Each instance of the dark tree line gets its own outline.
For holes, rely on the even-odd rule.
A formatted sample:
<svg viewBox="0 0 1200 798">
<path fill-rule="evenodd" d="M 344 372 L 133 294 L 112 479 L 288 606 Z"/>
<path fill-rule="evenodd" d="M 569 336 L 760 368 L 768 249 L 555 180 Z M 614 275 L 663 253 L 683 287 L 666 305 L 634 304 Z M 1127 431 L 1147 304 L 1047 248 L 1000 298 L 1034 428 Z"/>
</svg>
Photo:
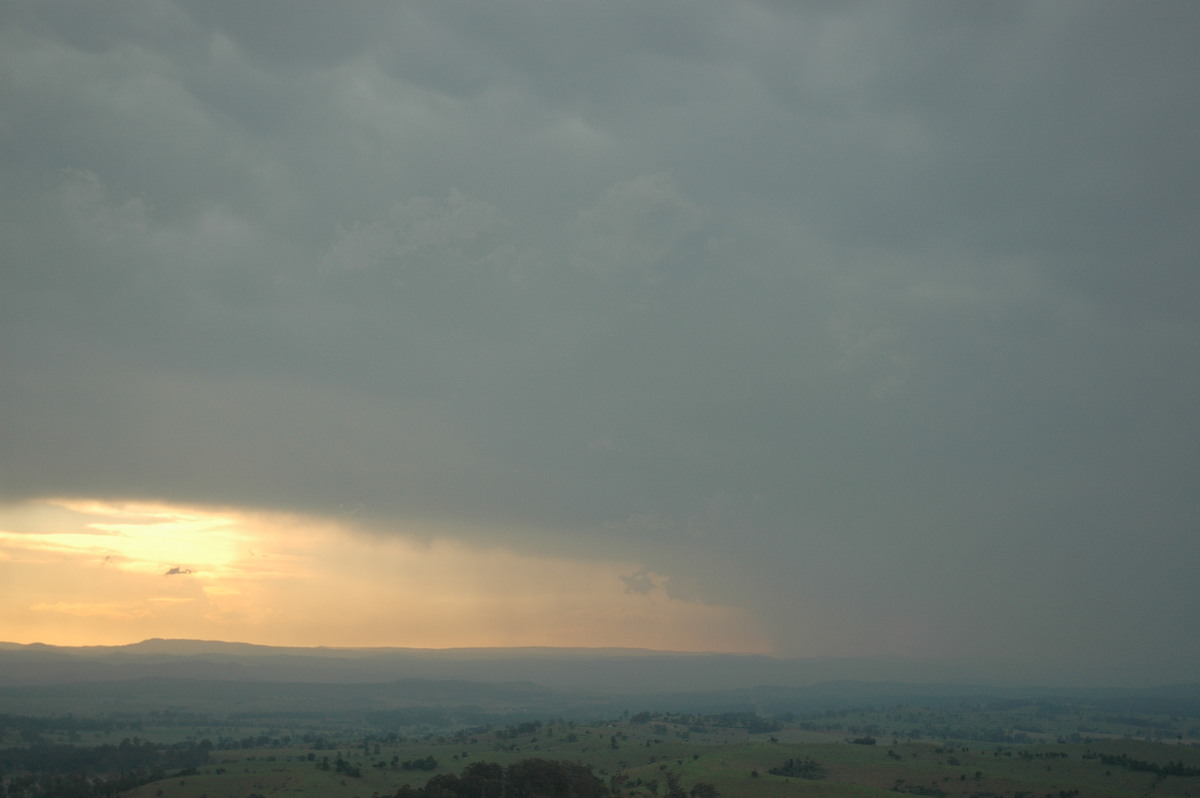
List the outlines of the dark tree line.
<svg viewBox="0 0 1200 798">
<path fill-rule="evenodd" d="M 80 773 L 97 775 L 122 774 L 137 770 L 161 770 L 195 768 L 208 762 L 212 744 L 206 741 L 172 744 L 154 743 L 136 738 L 122 740 L 118 745 L 81 746 L 39 743 L 30 746 L 0 749 L 0 773 Z"/>
<path fill-rule="evenodd" d="M 142 725 L 140 721 L 105 718 L 94 718 L 80 717 L 70 714 L 60 716 L 40 717 L 16 715 L 0 713 L 0 736 L 14 729 L 25 743 L 40 741 L 42 733 L 49 732 L 81 733 L 87 731 L 111 733 L 115 731 L 140 731 Z"/>
<path fill-rule="evenodd" d="M 714 714 L 668 713 L 653 713 L 646 710 L 635 714 L 629 718 L 630 722 L 639 725 L 649 723 L 654 719 L 688 726 L 692 731 L 701 732 L 714 728 L 744 729 L 753 734 L 759 734 L 779 731 L 782 727 L 778 719 L 765 718 L 752 711 L 732 711 Z"/>
<path fill-rule="evenodd" d="M 91 747 L 39 743 L 26 747 L 0 749 L 0 798 L 94 798 L 111 795 L 163 778 L 171 771 L 181 774 L 194 773 L 196 768 L 209 762 L 211 743 L 182 743 L 171 745 L 126 738 L 118 745 L 103 745 Z"/>
<path fill-rule="evenodd" d="M 601 779 L 594 775 L 590 767 L 576 763 L 530 758 L 505 767 L 496 763 L 480 762 L 467 766 L 461 775 L 441 774 L 434 776 L 422 787 L 403 786 L 395 793 L 395 798 L 609 798 L 611 792 Z"/>
<path fill-rule="evenodd" d="M 811 759 L 790 759 L 778 766 L 770 768 L 767 772 L 772 775 L 817 780 L 825 778 L 827 771 L 823 766 Z"/>
<path fill-rule="evenodd" d="M 1099 759 L 1106 765 L 1122 767 L 1136 771 L 1150 772 L 1162 777 L 1163 776 L 1200 777 L 1200 768 L 1185 766 L 1181 760 L 1162 764 L 1132 758 L 1125 754 L 1115 755 L 1100 754 Z"/>
</svg>

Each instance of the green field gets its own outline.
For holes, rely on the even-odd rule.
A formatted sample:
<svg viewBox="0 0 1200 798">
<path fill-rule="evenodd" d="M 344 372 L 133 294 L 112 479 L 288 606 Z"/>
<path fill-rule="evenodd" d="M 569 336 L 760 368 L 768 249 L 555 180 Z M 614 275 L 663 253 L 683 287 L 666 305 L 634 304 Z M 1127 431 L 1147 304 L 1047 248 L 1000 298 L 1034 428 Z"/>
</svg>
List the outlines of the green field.
<svg viewBox="0 0 1200 798">
<path fill-rule="evenodd" d="M 459 773 L 472 762 L 494 762 L 505 766 L 531 758 L 584 763 L 617 795 L 828 796 L 906 795 L 1026 798 L 1083 796 L 1200 796 L 1200 745 L 1194 732 L 1200 719 L 1175 714 L 1115 713 L 1081 703 L 1011 702 L 938 708 L 902 705 L 768 716 L 746 711 L 706 714 L 627 713 L 607 721 L 554 718 L 465 726 L 387 725 L 415 713 L 360 715 L 321 704 L 300 712 L 270 700 L 233 712 L 212 712 L 222 705 L 195 696 L 167 710 L 125 707 L 118 713 L 104 712 L 102 695 L 82 703 L 94 713 L 3 714 L 0 718 L 0 760 L 3 764 L 3 798 L 81 798 L 118 793 L 133 798 L 241 798 L 307 796 L 370 798 L 393 795 L 401 785 L 421 786 L 434 774 Z M 121 769 L 101 759 L 125 751 L 154 756 L 195 756 L 198 763 L 185 767 L 130 766 L 128 778 L 146 783 L 97 785 Z M 57 781 L 36 778 L 36 764 L 78 753 L 72 765 L 44 765 L 64 771 Z"/>
</svg>

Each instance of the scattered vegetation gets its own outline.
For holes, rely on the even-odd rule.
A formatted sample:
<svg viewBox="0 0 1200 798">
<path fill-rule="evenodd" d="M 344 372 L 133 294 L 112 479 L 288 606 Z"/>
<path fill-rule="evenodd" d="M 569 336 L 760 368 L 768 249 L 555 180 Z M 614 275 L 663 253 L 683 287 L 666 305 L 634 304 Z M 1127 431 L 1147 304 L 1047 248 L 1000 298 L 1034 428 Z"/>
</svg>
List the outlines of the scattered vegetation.
<svg viewBox="0 0 1200 798">
<path fill-rule="evenodd" d="M 823 794 L 951 796 L 955 798 L 1046 798 L 1200 795 L 1200 712 L 1139 712 L 1128 706 L 1117 712 L 1082 701 L 984 701 L 778 711 L 772 715 L 740 708 L 717 712 L 626 712 L 605 720 L 560 717 L 524 718 L 512 707 L 495 710 L 492 722 L 478 722 L 483 709 L 463 713 L 453 707 L 427 712 L 337 708 L 326 712 L 275 704 L 259 712 L 199 711 L 182 696 L 170 710 L 126 714 L 108 709 L 99 698 L 72 714 L 0 714 L 0 798 L 304 798 L 457 798 L 461 796 L 610 796 L 614 798 L 713 798 Z"/>
<path fill-rule="evenodd" d="M 789 759 L 781 765 L 771 768 L 767 772 L 772 775 L 818 780 L 825 778 L 828 770 L 812 759 Z"/>
</svg>

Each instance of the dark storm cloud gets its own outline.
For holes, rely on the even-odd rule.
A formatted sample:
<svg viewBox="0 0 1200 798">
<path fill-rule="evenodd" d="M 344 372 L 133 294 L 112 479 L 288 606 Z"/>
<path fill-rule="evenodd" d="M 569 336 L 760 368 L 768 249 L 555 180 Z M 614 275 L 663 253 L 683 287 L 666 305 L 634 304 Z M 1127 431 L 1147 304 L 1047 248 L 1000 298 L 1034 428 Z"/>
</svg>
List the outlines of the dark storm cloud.
<svg viewBox="0 0 1200 798">
<path fill-rule="evenodd" d="M 567 4 L 513 1 L 486 5 L 122 3 L 70 13 L 48 3 L 9 4 L 0 36 L 4 365 L 3 491 L 10 498 L 52 494 L 132 496 L 331 512 L 352 503 L 380 530 L 412 517 L 466 523 L 493 541 L 584 555 L 620 550 L 663 575 L 673 595 L 754 606 L 787 653 L 916 652 L 1082 658 L 1137 645 L 1180 671 L 1200 660 L 1198 645 L 1171 632 L 1200 595 L 1184 564 L 1197 561 L 1198 336 L 1196 75 L 1200 16 L 1192 3 Z"/>
</svg>

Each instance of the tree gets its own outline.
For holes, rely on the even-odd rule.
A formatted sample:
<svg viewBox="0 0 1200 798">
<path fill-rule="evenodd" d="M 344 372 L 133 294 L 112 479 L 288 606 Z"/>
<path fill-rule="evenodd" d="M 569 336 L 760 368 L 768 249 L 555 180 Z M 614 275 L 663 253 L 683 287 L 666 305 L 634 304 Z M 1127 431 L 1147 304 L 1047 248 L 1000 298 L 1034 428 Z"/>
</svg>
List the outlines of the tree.
<svg viewBox="0 0 1200 798">
<path fill-rule="evenodd" d="M 476 762 L 465 768 L 461 777 L 448 773 L 434 776 L 421 788 L 404 786 L 397 791 L 394 798 L 510 798 L 608 798 L 611 794 L 606 785 L 592 773 L 590 768 L 580 764 L 539 759 L 526 759 L 504 768 L 497 763 Z"/>
</svg>

